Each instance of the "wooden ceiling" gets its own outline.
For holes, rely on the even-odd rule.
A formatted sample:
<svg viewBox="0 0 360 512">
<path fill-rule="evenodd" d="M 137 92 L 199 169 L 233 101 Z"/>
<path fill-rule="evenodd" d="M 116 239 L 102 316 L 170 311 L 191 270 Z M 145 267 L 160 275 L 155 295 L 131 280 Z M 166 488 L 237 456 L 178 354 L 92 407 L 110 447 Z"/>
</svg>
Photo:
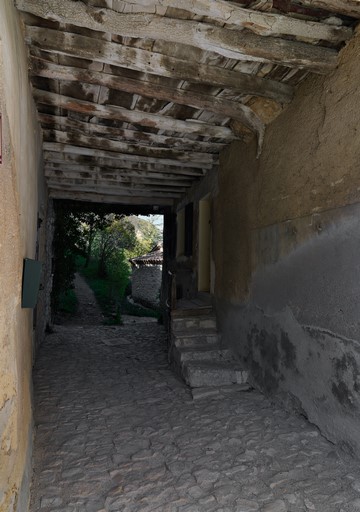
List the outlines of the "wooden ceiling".
<svg viewBox="0 0 360 512">
<path fill-rule="evenodd" d="M 352 0 L 186 0 L 14 0 L 24 20 L 25 39 L 29 49 L 29 66 L 34 95 L 42 128 L 46 179 L 52 197 L 101 202 L 162 206 L 171 205 L 182 197 L 193 183 L 218 165 L 219 152 L 233 140 L 256 137 L 260 154 L 266 124 L 272 121 L 292 99 L 296 86 L 310 73 L 327 74 L 336 67 L 338 51 L 352 36 L 354 27 L 360 16 L 360 0 Z"/>
</svg>

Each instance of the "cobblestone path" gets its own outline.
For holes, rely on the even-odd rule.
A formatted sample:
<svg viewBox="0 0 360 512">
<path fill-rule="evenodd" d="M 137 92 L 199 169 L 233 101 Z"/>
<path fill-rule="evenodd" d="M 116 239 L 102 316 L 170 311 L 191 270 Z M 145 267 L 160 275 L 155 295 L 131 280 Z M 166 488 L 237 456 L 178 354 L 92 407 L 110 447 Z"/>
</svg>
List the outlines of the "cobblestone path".
<svg viewBox="0 0 360 512">
<path fill-rule="evenodd" d="M 193 402 L 189 392 L 168 367 L 163 329 L 155 323 L 118 327 L 98 327 L 62 326 L 49 336 L 40 353 L 35 373 L 36 422 L 35 471 L 31 512 L 60 512 L 278 512 L 291 511 L 347 512 L 360 510 L 360 466 L 350 459 L 338 456 L 333 446 L 319 435 L 318 431 L 303 419 L 288 414 L 271 404 L 257 392 L 230 394 L 222 400 L 205 399 Z"/>
</svg>

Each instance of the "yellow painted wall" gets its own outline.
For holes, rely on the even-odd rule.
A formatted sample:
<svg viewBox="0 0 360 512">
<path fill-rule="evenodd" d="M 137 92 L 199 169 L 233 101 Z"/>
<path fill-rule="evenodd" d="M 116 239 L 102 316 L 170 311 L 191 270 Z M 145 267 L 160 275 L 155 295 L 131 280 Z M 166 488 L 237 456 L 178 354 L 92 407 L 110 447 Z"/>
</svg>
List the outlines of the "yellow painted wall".
<svg viewBox="0 0 360 512">
<path fill-rule="evenodd" d="M 32 320 L 32 310 L 21 310 L 21 292 L 23 257 L 34 258 L 37 232 L 38 186 L 41 165 L 40 136 L 27 76 L 27 59 L 18 14 L 11 0 L 3 0 L 0 4 L 0 106 L 3 129 L 3 163 L 0 167 L 0 363 L 0 512 L 27 511 L 27 505 L 32 432 L 31 387 L 32 345 L 33 341 Z"/>
<path fill-rule="evenodd" d="M 257 160 L 255 143 L 247 145 L 237 141 L 222 153 L 219 176 L 219 192 L 215 202 L 214 227 L 214 250 L 216 266 L 216 294 L 219 298 L 240 302 L 248 295 L 251 275 L 261 264 L 269 260 L 265 243 L 258 243 L 261 230 L 288 222 L 293 223 L 280 228 L 277 250 L 279 254 L 271 259 L 284 255 L 310 237 L 318 234 L 323 228 L 314 221 L 317 214 L 321 225 L 323 212 L 360 202 L 360 175 L 359 171 L 360 153 L 360 31 L 342 52 L 338 68 L 331 75 L 310 77 L 298 88 L 294 101 L 267 129 L 261 157 Z"/>
</svg>

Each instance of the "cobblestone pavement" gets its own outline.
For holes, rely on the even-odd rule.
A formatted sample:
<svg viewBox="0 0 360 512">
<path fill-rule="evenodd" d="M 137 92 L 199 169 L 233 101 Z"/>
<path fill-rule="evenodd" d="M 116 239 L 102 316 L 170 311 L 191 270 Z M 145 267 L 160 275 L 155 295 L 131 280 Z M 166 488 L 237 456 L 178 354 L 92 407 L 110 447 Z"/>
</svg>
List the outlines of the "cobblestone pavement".
<svg viewBox="0 0 360 512">
<path fill-rule="evenodd" d="M 258 392 L 231 394 L 223 400 L 205 399 L 193 402 L 188 390 L 168 368 L 165 338 L 162 327 L 154 323 L 119 327 L 99 327 L 61 326 L 48 337 L 40 352 L 35 374 L 36 423 L 35 466 L 31 512 L 255 512 L 313 511 L 326 512 L 360 511 L 360 469 L 353 460 L 338 456 L 333 446 L 322 437 L 316 429 L 301 418 L 291 415 L 272 405 Z"/>
</svg>

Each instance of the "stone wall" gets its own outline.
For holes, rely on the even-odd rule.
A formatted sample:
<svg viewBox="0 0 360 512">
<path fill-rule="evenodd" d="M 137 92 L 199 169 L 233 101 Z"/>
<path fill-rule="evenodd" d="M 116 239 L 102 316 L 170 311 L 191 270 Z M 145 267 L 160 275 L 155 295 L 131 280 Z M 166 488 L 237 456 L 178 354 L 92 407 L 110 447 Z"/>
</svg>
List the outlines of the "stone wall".
<svg viewBox="0 0 360 512">
<path fill-rule="evenodd" d="M 29 487 L 31 475 L 32 419 L 31 374 L 33 345 L 33 310 L 21 308 L 23 257 L 35 258 L 40 253 L 44 244 L 42 237 L 43 230 L 38 230 L 38 215 L 46 215 L 46 193 L 41 176 L 41 142 L 36 115 L 28 84 L 26 52 L 18 15 L 11 0 L 3 0 L 0 4 L 0 111 L 2 115 L 3 162 L 0 166 L 0 277 L 1 283 L 0 306 L 0 512 L 24 512 L 28 509 Z"/>
<path fill-rule="evenodd" d="M 153 306 L 158 307 L 160 304 L 160 295 L 162 276 L 162 265 L 140 265 L 140 266 L 132 268 L 131 282 L 132 294 L 132 298 L 136 301 L 148 306 Z"/>
</svg>

